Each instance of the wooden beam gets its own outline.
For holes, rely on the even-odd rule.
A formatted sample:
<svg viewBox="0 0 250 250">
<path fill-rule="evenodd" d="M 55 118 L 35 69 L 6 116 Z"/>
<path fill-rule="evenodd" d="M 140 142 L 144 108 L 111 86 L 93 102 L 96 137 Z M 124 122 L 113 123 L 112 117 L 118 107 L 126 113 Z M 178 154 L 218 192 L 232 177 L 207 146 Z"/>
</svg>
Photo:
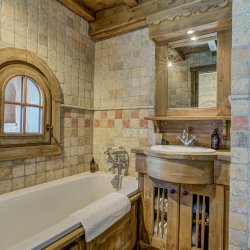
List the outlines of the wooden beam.
<svg viewBox="0 0 250 250">
<path fill-rule="evenodd" d="M 190 37 L 185 33 L 190 29 L 194 29 L 196 32 L 196 36 L 201 34 L 205 34 L 210 32 L 214 32 L 231 28 L 232 24 L 232 3 L 228 2 L 226 6 L 221 7 L 219 6 L 211 8 L 207 8 L 207 11 L 205 12 L 196 11 L 187 16 L 181 15 L 177 17 L 172 20 L 167 18 L 159 22 L 153 21 L 149 27 L 150 29 L 150 35 L 151 39 L 158 43 L 174 41 L 186 37 Z M 167 11 L 166 15 L 172 15 L 172 12 Z M 180 14 L 181 12 L 183 7 L 179 6 Z M 150 17 L 151 21 L 157 19 Z M 185 14 L 185 8 L 184 11 Z"/>
<path fill-rule="evenodd" d="M 197 36 L 198 39 L 194 41 L 190 40 L 190 38 L 187 38 L 171 42 L 168 43 L 168 46 L 172 48 L 177 48 L 186 46 L 197 45 L 206 44 L 211 40 L 216 40 L 217 38 L 217 33 L 210 33 L 208 34 Z"/>
<path fill-rule="evenodd" d="M 94 34 L 90 34 L 92 40 L 97 41 L 110 38 L 112 37 L 121 35 L 126 33 L 129 32 L 133 31 L 147 27 L 146 20 L 140 20 L 142 21 L 130 23 L 124 26 L 112 29 L 99 32 Z M 90 24 L 91 26 L 91 23 Z"/>
<path fill-rule="evenodd" d="M 123 1 L 128 7 L 132 8 L 138 5 L 138 1 L 136 0 L 123 0 Z"/>
<path fill-rule="evenodd" d="M 185 61 L 185 58 L 183 54 L 175 49 L 169 48 L 169 52 L 171 53 L 175 60 L 173 61 L 178 62 Z"/>
<path fill-rule="evenodd" d="M 174 1 L 170 0 L 145 0 L 135 8 L 128 9 L 127 5 L 119 4 L 111 8 L 105 9 L 96 13 L 96 20 L 90 23 L 90 27 L 89 34 L 93 40 L 98 40 L 107 38 L 115 36 L 148 26 L 146 20 L 149 15 L 159 12 L 159 11 L 174 8 L 186 2 L 186 0 L 178 0 Z M 194 0 L 187 0 L 190 1 L 196 1 Z"/>
<path fill-rule="evenodd" d="M 87 21 L 94 21 L 95 19 L 95 14 L 89 10 L 84 7 L 84 6 L 80 4 L 75 0 L 58 0 L 59 2 L 71 10 L 75 13 L 83 18 Z"/>
<path fill-rule="evenodd" d="M 184 35 L 187 30 L 193 26 L 197 27 L 198 25 L 202 26 L 201 30 L 205 30 L 203 25 L 212 24 L 212 26 L 208 27 L 208 32 L 216 27 L 219 31 L 225 29 L 225 26 L 231 25 L 232 13 L 232 5 L 231 0 L 226 1 L 224 0 L 211 0 L 207 1 L 201 0 L 144 0 L 135 8 L 129 8 L 123 4 L 118 4 L 111 8 L 105 9 L 97 12 L 95 21 L 90 23 L 89 34 L 93 40 L 98 40 L 108 38 L 119 35 L 149 26 L 152 28 L 152 39 L 158 42 L 153 36 L 156 35 L 156 36 L 164 34 L 164 29 L 166 28 L 172 36 L 174 31 L 177 33 L 175 35 L 177 38 Z M 159 33 L 155 29 L 161 29 Z M 223 22 L 225 19 L 229 22 Z M 184 24 L 187 19 L 187 25 Z M 222 22 L 214 23 L 221 20 Z M 194 18 L 194 22 L 190 21 Z M 122 0 L 125 1 L 132 1 L 130 0 Z M 182 30 L 179 32 L 176 30 Z"/>
</svg>

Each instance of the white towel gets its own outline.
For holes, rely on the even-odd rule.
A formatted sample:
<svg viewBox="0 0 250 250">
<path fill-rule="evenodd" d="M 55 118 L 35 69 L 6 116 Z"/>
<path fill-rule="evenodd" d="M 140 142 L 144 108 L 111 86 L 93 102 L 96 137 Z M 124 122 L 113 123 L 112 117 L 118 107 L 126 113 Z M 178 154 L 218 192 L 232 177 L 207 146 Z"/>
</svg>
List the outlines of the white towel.
<svg viewBox="0 0 250 250">
<path fill-rule="evenodd" d="M 162 224 L 163 223 L 159 222 L 158 226 L 157 225 L 157 220 L 155 220 L 154 227 L 154 234 L 156 234 L 157 236 L 157 227 L 160 227 L 159 228 L 158 236 L 159 235 L 160 237 L 162 234 Z M 167 223 L 168 222 L 164 221 L 164 227 L 163 236 L 164 238 L 167 234 Z"/>
<path fill-rule="evenodd" d="M 166 197 L 164 200 L 164 211 L 167 212 L 168 210 L 168 200 Z M 156 195 L 154 203 L 154 209 L 157 209 L 158 207 L 158 198 Z M 159 208 L 161 212 L 162 210 L 162 206 L 163 198 L 160 198 L 159 201 Z"/>
<path fill-rule="evenodd" d="M 121 218 L 130 211 L 131 205 L 129 200 L 127 196 L 118 192 L 114 192 L 107 195 L 85 207 L 71 214 L 71 218 L 75 219 L 82 224 L 85 230 L 85 239 L 87 243 L 92 240 L 102 233 L 106 230 Z"/>
</svg>

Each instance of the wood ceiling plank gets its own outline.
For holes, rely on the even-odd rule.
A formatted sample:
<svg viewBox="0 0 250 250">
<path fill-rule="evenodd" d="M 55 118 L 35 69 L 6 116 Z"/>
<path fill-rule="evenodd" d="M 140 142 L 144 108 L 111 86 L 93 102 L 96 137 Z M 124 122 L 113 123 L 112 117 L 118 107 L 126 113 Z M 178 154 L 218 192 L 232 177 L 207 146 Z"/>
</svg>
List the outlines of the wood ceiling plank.
<svg viewBox="0 0 250 250">
<path fill-rule="evenodd" d="M 122 27 L 131 26 L 132 23 L 138 22 L 145 23 L 147 16 L 158 12 L 165 9 L 170 9 L 180 5 L 188 1 L 196 1 L 194 0 L 177 0 L 173 2 L 172 0 L 145 0 L 135 8 L 128 9 L 127 5 L 117 5 L 112 8 L 106 9 L 102 11 L 97 12 L 96 16 L 96 20 L 90 24 L 90 35 L 95 39 L 100 33 L 111 32 L 111 30 L 120 29 L 118 28 Z M 132 31 L 129 28 L 127 32 Z"/>
<path fill-rule="evenodd" d="M 99 11 L 106 8 L 109 8 L 115 5 L 120 4 L 123 2 L 120 0 L 77 0 L 79 3 L 85 6 L 89 9 L 93 10 L 94 12 Z"/>
<path fill-rule="evenodd" d="M 136 0 L 123 0 L 123 1 L 128 7 L 132 8 L 138 5 L 138 1 Z"/>
<path fill-rule="evenodd" d="M 74 0 L 58 0 L 59 2 L 71 10 L 78 15 L 84 18 L 85 20 L 90 21 L 94 21 L 95 19 L 95 14 L 76 1 Z"/>
</svg>

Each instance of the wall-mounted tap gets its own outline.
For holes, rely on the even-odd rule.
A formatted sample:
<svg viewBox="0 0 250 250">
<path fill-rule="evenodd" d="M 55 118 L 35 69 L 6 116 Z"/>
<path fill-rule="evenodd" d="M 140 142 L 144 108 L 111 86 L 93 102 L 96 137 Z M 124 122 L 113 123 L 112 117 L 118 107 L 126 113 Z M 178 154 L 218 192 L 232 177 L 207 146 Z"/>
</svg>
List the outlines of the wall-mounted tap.
<svg viewBox="0 0 250 250">
<path fill-rule="evenodd" d="M 117 189 L 118 191 L 121 187 L 122 181 L 122 171 L 124 168 L 124 175 L 128 175 L 129 159 L 129 155 L 125 148 L 121 147 L 110 147 L 103 153 L 109 156 L 108 157 L 107 162 L 112 164 L 112 166 L 113 167 L 109 168 L 109 171 L 113 171 L 114 175 L 116 171 L 117 168 L 117 174 L 115 177 L 116 180 L 117 178 Z"/>
<path fill-rule="evenodd" d="M 176 139 L 180 140 L 183 144 L 183 145 L 187 147 L 191 145 L 190 144 L 194 141 L 198 142 L 197 136 L 193 136 L 193 135 L 189 133 L 190 128 L 188 127 L 187 129 L 183 130 L 183 133 L 182 134 L 178 134 L 176 138 Z"/>
</svg>

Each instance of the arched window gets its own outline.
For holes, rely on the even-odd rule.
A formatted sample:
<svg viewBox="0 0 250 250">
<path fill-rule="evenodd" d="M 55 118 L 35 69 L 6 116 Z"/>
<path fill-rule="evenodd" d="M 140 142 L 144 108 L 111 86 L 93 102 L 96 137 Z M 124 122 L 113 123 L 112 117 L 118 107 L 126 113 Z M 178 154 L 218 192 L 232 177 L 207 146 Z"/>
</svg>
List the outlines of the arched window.
<svg viewBox="0 0 250 250">
<path fill-rule="evenodd" d="M 42 122 L 44 114 L 44 103 L 43 92 L 40 88 L 38 83 L 30 77 L 24 75 L 20 75 L 12 78 L 8 81 L 5 87 L 4 92 L 4 122 L 3 133 L 6 134 L 10 133 L 23 134 L 29 134 L 33 133 L 42 134 L 43 130 Z"/>
<path fill-rule="evenodd" d="M 45 62 L 34 54 L 26 50 L 11 48 L 6 49 L 0 49 L 0 132 L 0 161 L 3 160 L 23 158 L 28 156 L 51 155 L 57 154 L 61 152 L 60 143 L 60 93 L 59 84 L 53 73 L 48 67 Z"/>
</svg>

